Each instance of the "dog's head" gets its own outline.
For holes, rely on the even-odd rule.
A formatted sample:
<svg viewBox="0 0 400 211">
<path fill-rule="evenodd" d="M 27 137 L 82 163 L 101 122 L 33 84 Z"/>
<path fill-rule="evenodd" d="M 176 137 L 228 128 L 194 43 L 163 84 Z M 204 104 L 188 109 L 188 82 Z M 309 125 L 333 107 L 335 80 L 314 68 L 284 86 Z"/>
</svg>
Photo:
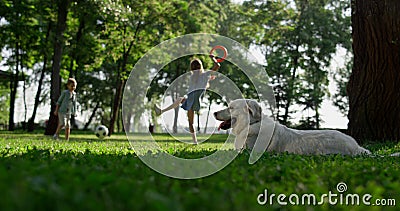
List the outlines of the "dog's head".
<svg viewBox="0 0 400 211">
<path fill-rule="evenodd" d="M 220 111 L 215 112 L 214 115 L 217 120 L 224 121 L 220 124 L 219 129 L 223 129 L 225 130 L 230 128 L 234 128 L 240 125 L 245 127 L 251 123 L 260 121 L 262 114 L 262 110 L 259 104 L 255 100 L 245 99 L 238 99 L 229 103 L 228 108 Z"/>
</svg>

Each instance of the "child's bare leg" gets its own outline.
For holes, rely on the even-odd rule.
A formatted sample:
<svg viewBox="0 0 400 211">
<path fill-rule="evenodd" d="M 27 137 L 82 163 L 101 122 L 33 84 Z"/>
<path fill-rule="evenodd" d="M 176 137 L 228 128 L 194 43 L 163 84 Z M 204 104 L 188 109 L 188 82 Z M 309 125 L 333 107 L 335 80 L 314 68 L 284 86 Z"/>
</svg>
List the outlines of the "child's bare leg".
<svg viewBox="0 0 400 211">
<path fill-rule="evenodd" d="M 179 97 L 172 103 L 174 104 L 172 104 L 166 108 L 161 110 L 161 113 L 163 113 L 167 111 L 175 108 L 179 106 L 179 105 L 184 99 L 184 97 Z"/>
<path fill-rule="evenodd" d="M 196 131 L 195 131 L 193 126 L 194 118 L 194 112 L 191 108 L 189 111 L 188 109 L 188 115 L 187 113 L 189 124 L 189 129 L 192 136 L 192 139 L 194 143 L 195 144 L 199 143 L 197 142 Z"/>
<path fill-rule="evenodd" d="M 55 134 L 56 135 L 58 136 L 61 130 L 62 126 L 60 123 L 57 127 Z"/>
<path fill-rule="evenodd" d="M 158 107 L 154 108 L 156 109 L 156 113 L 157 115 L 161 115 L 163 113 L 167 111 L 175 108 L 179 106 L 179 104 L 185 100 L 185 98 L 183 97 L 178 97 L 171 105 L 164 109 L 159 109 Z"/>
<path fill-rule="evenodd" d="M 60 132 L 63 125 L 62 124 L 58 124 L 55 134 L 53 135 L 53 139 L 58 139 L 59 135 Z"/>
<path fill-rule="evenodd" d="M 70 128 L 68 127 L 66 127 L 65 130 L 65 138 L 68 142 L 69 140 L 70 132 Z"/>
</svg>

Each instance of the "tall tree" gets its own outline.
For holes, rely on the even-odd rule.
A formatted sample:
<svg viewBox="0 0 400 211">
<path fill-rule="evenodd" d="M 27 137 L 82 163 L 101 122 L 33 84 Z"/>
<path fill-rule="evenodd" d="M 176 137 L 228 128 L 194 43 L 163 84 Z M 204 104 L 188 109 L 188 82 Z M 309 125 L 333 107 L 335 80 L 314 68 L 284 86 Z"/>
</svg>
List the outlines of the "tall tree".
<svg viewBox="0 0 400 211">
<path fill-rule="evenodd" d="M 400 93 L 398 87 L 400 83 L 400 17 L 399 13 L 400 9 L 400 1 L 396 0 L 352 0 L 352 18 L 353 40 L 354 64 L 352 72 L 347 89 L 349 97 L 349 119 L 348 128 L 351 135 L 360 141 L 370 140 L 371 141 L 400 141 Z"/>
<path fill-rule="evenodd" d="M 13 1 L 2 1 L 0 7 L 0 17 L 2 22 L 0 25 L 0 35 L 2 39 L 1 45 L 2 49 L 6 48 L 13 56 L 8 57 L 6 62 L 9 67 L 9 72 L 16 74 L 18 74 L 19 70 L 19 65 L 16 61 L 17 56 L 16 55 L 20 50 L 13 50 L 16 46 L 17 41 L 15 36 L 17 28 L 15 25 L 19 24 L 20 14 L 21 12 L 19 8 L 20 3 Z M 8 130 L 14 130 L 14 106 L 16 91 L 15 85 L 14 85 L 16 77 L 14 77 L 15 75 L 10 74 L 10 83 L 7 84 L 9 88 L 10 97 L 6 98 L 2 97 L 3 102 L 1 103 L 7 102 L 7 112 L 3 112 L 8 114 L 8 123 L 5 125 L 8 125 Z M 7 59 L 2 56 L 1 59 Z M 18 85 L 18 80 L 15 84 Z"/>
<path fill-rule="evenodd" d="M 71 2 L 70 0 L 59 0 L 58 3 L 57 24 L 55 32 L 54 50 L 53 54 L 52 63 L 51 86 L 51 92 L 50 96 L 51 102 L 51 108 L 49 116 L 49 120 L 45 131 L 45 135 L 52 135 L 55 133 L 58 123 L 58 118 L 54 114 L 56 103 L 60 95 L 61 91 L 61 79 L 60 75 L 61 63 L 62 56 L 64 43 L 64 33 L 66 29 L 67 25 L 67 21 L 68 9 Z"/>
<path fill-rule="evenodd" d="M 343 61 L 345 62 L 343 67 L 340 67 L 335 70 L 337 71 L 332 72 L 332 77 L 335 82 L 337 85 L 337 92 L 333 94 L 331 98 L 333 105 L 337 107 L 342 114 L 347 117 L 347 116 L 349 109 L 348 95 L 346 90 L 347 86 L 351 73 L 353 65 L 353 56 L 352 52 L 347 52 L 346 57 L 347 58 Z"/>
<path fill-rule="evenodd" d="M 88 92 L 82 92 L 81 87 L 85 86 L 89 84 L 93 84 L 93 82 L 89 80 L 85 80 L 88 74 L 84 74 L 88 71 L 91 72 L 99 67 L 102 63 L 105 57 L 101 52 L 105 48 L 100 45 L 105 41 L 100 38 L 103 22 L 99 5 L 102 5 L 97 1 L 79 1 L 71 5 L 67 22 L 68 26 L 65 33 L 67 38 L 66 43 L 68 43 L 66 50 L 67 53 L 63 56 L 63 61 L 66 72 L 64 75 L 76 79 L 78 83 L 77 91 L 79 94 L 79 105 L 86 103 L 80 100 L 86 94 L 92 95 Z M 77 127 L 74 115 L 71 118 L 71 127 Z M 98 110 L 94 107 L 89 109 Z"/>
<path fill-rule="evenodd" d="M 196 1 L 187 3 L 180 0 L 175 0 L 166 2 L 152 1 L 141 2 L 133 1 L 120 2 L 116 1 L 105 5 L 108 11 L 107 15 L 111 21 L 107 23 L 107 28 L 114 29 L 107 34 L 111 39 L 109 41 L 109 50 L 113 50 L 110 54 L 117 65 L 115 73 L 116 83 L 111 115 L 110 122 L 110 133 L 114 132 L 115 123 L 118 122 L 118 115 L 122 97 L 122 91 L 126 80 L 133 65 L 144 53 L 146 49 L 157 44 L 161 41 L 174 37 L 183 33 L 188 32 L 201 26 L 209 26 L 217 21 L 206 14 L 210 13 L 217 14 L 204 7 L 197 7 L 198 4 L 203 4 Z M 203 9 L 206 13 L 202 16 L 193 13 L 197 9 Z"/>
<path fill-rule="evenodd" d="M 13 77 L 10 84 L 10 92 L 9 119 L 9 130 L 14 130 L 14 121 L 15 103 L 17 95 L 18 86 L 18 82 L 23 79 L 22 75 L 24 70 L 32 67 L 31 57 L 35 51 L 33 45 L 36 41 L 37 32 L 33 26 L 36 20 L 32 18 L 33 14 L 33 6 L 31 1 L 19 0 L 0 1 L 0 17 L 2 22 L 0 26 L 0 31 L 2 43 L 0 45 L 3 50 L 3 47 L 10 52 L 10 56 L 5 56 L 6 64 L 9 68 L 10 72 L 13 72 Z"/>
<path fill-rule="evenodd" d="M 253 0 L 246 3 L 245 6 L 262 11 L 269 11 L 272 15 L 267 15 L 263 13 L 255 14 L 252 18 L 262 23 L 259 28 L 254 28 L 260 33 L 256 33 L 258 44 L 264 49 L 267 63 L 266 69 L 269 75 L 276 94 L 277 116 L 278 120 L 284 124 L 290 123 L 291 116 L 293 105 L 297 104 L 302 106 L 304 110 L 311 110 L 315 114 L 309 119 L 310 127 L 318 128 L 320 124 L 320 118 L 319 109 L 322 103 L 323 99 L 328 93 L 328 68 L 338 45 L 347 48 L 350 42 L 349 31 L 349 17 L 345 14 L 346 10 L 349 6 L 347 2 L 328 0 L 312 0 L 304 1 L 300 0 L 292 1 L 279 1 L 269 4 L 262 1 Z"/>
<path fill-rule="evenodd" d="M 52 1 L 44 0 L 40 0 L 35 2 L 36 15 L 37 25 L 37 31 L 42 32 L 39 35 L 37 46 L 38 52 L 35 58 L 35 63 L 41 63 L 41 68 L 38 74 L 39 76 L 36 94 L 35 97 L 32 114 L 28 121 L 28 125 L 27 127 L 28 131 L 34 131 L 34 123 L 39 105 L 42 101 L 41 98 L 43 98 L 42 93 L 44 85 L 45 76 L 49 71 L 48 65 L 50 62 L 50 51 L 51 47 L 50 36 L 54 23 L 54 22 L 51 18 L 51 12 L 54 11 L 53 7 L 54 5 Z"/>
</svg>

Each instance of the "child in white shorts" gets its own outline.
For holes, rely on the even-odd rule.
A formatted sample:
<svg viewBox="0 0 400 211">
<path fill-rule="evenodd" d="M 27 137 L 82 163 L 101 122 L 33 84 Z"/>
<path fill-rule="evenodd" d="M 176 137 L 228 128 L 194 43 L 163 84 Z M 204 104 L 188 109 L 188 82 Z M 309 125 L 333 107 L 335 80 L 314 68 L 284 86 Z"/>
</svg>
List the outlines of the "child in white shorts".
<svg viewBox="0 0 400 211">
<path fill-rule="evenodd" d="M 53 137 L 54 139 L 58 139 L 59 135 L 60 132 L 63 126 L 65 127 L 65 138 L 68 142 L 70 134 L 70 119 L 71 115 L 75 116 L 76 112 L 76 93 L 73 91 L 76 89 L 77 83 L 75 79 L 71 78 L 69 78 L 67 84 L 67 90 L 64 90 L 61 94 L 57 102 L 56 107 L 54 114 L 54 115 L 58 116 L 59 122 L 57 129 Z"/>
</svg>

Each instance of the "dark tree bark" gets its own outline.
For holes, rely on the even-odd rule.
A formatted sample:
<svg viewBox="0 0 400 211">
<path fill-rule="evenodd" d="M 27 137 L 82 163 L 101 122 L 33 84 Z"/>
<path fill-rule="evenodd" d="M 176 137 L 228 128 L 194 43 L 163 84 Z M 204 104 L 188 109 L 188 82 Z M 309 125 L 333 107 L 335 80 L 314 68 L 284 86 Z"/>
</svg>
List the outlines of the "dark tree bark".
<svg viewBox="0 0 400 211">
<path fill-rule="evenodd" d="M 178 128 L 177 121 L 178 123 L 179 108 L 181 107 L 178 107 L 174 109 L 174 118 L 173 129 L 173 133 L 176 134 L 178 133 Z M 173 100 L 175 100 L 174 98 Z"/>
<path fill-rule="evenodd" d="M 51 101 L 51 108 L 49 116 L 49 120 L 45 131 L 45 135 L 53 135 L 57 128 L 58 122 L 58 118 L 54 114 L 56 103 L 60 95 L 61 91 L 61 82 L 60 73 L 61 63 L 63 48 L 64 37 L 63 36 L 65 30 L 67 26 L 66 25 L 68 11 L 68 7 L 71 0 L 59 0 L 58 3 L 58 12 L 57 25 L 54 46 L 54 53 L 52 61 L 51 87 L 51 91 L 50 95 Z"/>
<path fill-rule="evenodd" d="M 126 80 L 121 78 L 121 73 L 126 72 L 126 68 L 128 61 L 129 56 L 134 45 L 139 31 L 140 25 L 140 21 L 139 21 L 136 27 L 134 37 L 132 41 L 130 41 L 128 47 L 124 46 L 123 56 L 122 61 L 122 63 L 118 71 L 119 71 L 117 77 L 118 77 L 117 82 L 116 93 L 114 97 L 112 114 L 110 119 L 109 134 L 107 135 L 111 136 L 114 132 L 115 124 L 117 120 L 122 99 L 122 96 L 123 90 Z M 126 26 L 125 29 L 126 31 Z"/>
<path fill-rule="evenodd" d="M 11 79 L 10 84 L 10 98 L 9 115 L 8 130 L 10 131 L 14 131 L 15 127 L 15 122 L 14 117 L 15 107 L 16 95 L 18 87 L 19 75 L 20 70 L 19 68 L 21 63 L 20 58 L 20 46 L 21 48 L 20 39 L 20 35 L 16 29 L 15 31 L 15 47 L 14 51 L 15 61 L 15 73 Z M 16 11 L 14 14 L 14 21 L 17 23 L 21 22 L 20 21 L 20 13 Z M 15 8 L 19 8 L 20 6 L 20 2 L 18 1 L 13 1 L 13 4 Z"/>
<path fill-rule="evenodd" d="M 354 62 L 353 69 L 347 89 L 349 100 L 349 118 L 348 129 L 350 134 L 360 142 L 368 141 L 398 141 L 400 137 L 400 93 L 399 89 L 400 79 L 400 1 L 396 0 L 352 0 L 352 19 Z"/>
<path fill-rule="evenodd" d="M 88 120 L 84 126 L 83 130 L 87 130 L 92 121 L 96 114 L 98 109 L 100 108 L 100 103 L 98 102 L 97 101 L 96 105 L 93 110 L 91 115 Z"/>
<path fill-rule="evenodd" d="M 178 119 L 180 106 L 178 106 L 178 107 L 174 109 L 174 117 L 173 128 L 173 132 L 174 134 L 178 133 Z M 171 92 L 171 96 L 173 96 L 172 98 L 172 102 L 173 102 L 180 97 L 182 97 L 177 88 L 176 86 L 174 91 L 173 89 L 174 92 Z M 174 80 L 181 75 L 181 69 L 185 69 L 181 67 L 180 63 L 178 63 L 175 68 L 175 78 Z"/>
<path fill-rule="evenodd" d="M 111 136 L 115 131 L 114 132 L 115 125 L 119 111 L 120 103 L 121 103 L 122 93 L 125 82 L 124 80 L 118 79 L 118 83 L 115 96 L 114 95 L 112 115 L 110 120 L 110 124 L 109 128 L 110 128 L 109 132 L 109 136 Z"/>
<path fill-rule="evenodd" d="M 208 107 L 207 116 L 205 126 L 203 132 L 205 135 L 207 133 L 208 121 L 211 109 L 212 101 L 213 100 L 209 99 L 210 101 Z"/>
<path fill-rule="evenodd" d="M 131 132 L 131 120 L 133 115 L 131 111 L 130 113 L 128 110 L 128 112 L 123 114 L 122 118 L 124 118 L 124 122 L 123 123 L 125 124 L 123 124 L 125 132 L 129 132 L 127 133 Z"/>
<path fill-rule="evenodd" d="M 8 130 L 10 131 L 14 131 L 15 127 L 14 117 L 15 107 L 16 95 L 18 87 L 19 75 L 20 59 L 19 50 L 20 52 L 19 35 L 16 35 L 17 38 L 15 50 L 15 64 L 16 70 L 15 68 L 15 73 L 13 76 L 12 82 L 10 84 L 10 99 L 9 118 L 9 126 Z"/>
<path fill-rule="evenodd" d="M 299 49 L 301 45 L 299 38 L 297 37 L 294 41 L 293 45 L 294 45 L 296 50 L 292 51 L 293 67 L 291 74 L 291 81 L 289 81 L 289 89 L 288 87 L 289 92 L 287 93 L 286 94 L 286 103 L 284 107 L 284 112 L 282 124 L 287 125 L 289 122 L 289 109 L 292 103 L 292 101 L 294 97 L 294 82 L 296 79 L 297 71 L 300 65 L 299 62 L 300 56 Z M 305 4 L 301 4 L 300 14 L 299 15 L 299 19 L 295 31 L 297 31 L 296 34 L 300 34 L 300 32 L 302 29 L 304 23 L 303 19 L 305 8 Z"/>
<path fill-rule="evenodd" d="M 31 132 L 34 130 L 34 121 L 37 113 L 37 109 L 39 105 L 40 101 L 40 97 L 42 89 L 42 86 L 45 74 L 47 67 L 48 56 L 47 55 L 46 50 L 42 51 L 44 52 L 43 65 L 39 81 L 38 82 L 38 87 L 37 92 L 35 98 L 34 106 L 32 115 L 28 122 L 28 131 Z M 47 43 L 50 34 L 51 28 L 51 23 L 49 23 L 48 26 L 44 43 Z"/>
<path fill-rule="evenodd" d="M 71 50 L 70 57 L 71 58 L 69 66 L 69 78 L 75 78 L 79 83 L 77 68 L 74 68 L 74 63 L 80 64 L 79 63 L 79 59 L 76 54 L 81 39 L 83 35 L 83 33 L 85 26 L 85 15 L 79 19 L 80 23 L 75 38 L 75 44 L 73 49 Z M 76 125 L 76 120 L 75 116 L 72 115 L 70 121 L 70 123 L 73 129 L 79 128 L 78 127 L 77 123 Z"/>
<path fill-rule="evenodd" d="M 201 133 L 200 128 L 200 112 L 196 112 L 197 116 L 197 131 L 195 132 L 200 133 Z"/>
</svg>

